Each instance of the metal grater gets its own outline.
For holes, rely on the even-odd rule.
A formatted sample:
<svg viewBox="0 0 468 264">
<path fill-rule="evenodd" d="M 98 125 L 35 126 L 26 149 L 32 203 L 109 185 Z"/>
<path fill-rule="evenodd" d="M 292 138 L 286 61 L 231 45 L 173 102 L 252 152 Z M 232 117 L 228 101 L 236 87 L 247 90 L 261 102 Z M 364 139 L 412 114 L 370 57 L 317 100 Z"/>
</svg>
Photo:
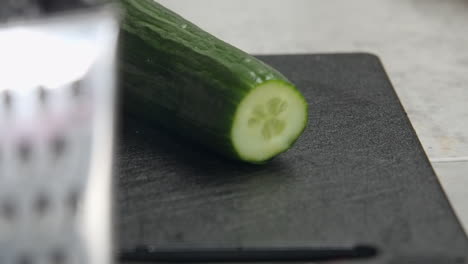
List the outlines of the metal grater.
<svg viewBox="0 0 468 264">
<path fill-rule="evenodd" d="M 118 25 L 115 14 L 111 8 L 101 6 L 96 9 L 90 9 L 19 23 L 9 23 L 0 27 L 0 264 L 40 264 L 111 263 L 111 168 L 114 116 L 115 79 L 114 72 Z"/>
</svg>

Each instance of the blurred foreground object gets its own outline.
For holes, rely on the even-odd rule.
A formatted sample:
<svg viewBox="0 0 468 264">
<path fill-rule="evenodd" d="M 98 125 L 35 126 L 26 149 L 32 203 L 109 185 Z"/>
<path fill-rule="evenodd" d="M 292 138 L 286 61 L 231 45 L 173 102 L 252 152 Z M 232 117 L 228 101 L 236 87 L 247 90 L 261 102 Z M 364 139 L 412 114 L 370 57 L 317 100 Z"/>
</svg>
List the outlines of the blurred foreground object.
<svg viewBox="0 0 468 264">
<path fill-rule="evenodd" d="M 30 18 L 40 16 L 49 15 L 53 13 L 91 6 L 91 5 L 104 2 L 100 0 L 2 0 L 0 4 L 0 21 L 5 20 L 23 18 Z"/>
<path fill-rule="evenodd" d="M 118 26 L 116 13 L 109 7 L 81 8 L 67 13 L 55 12 L 53 16 L 41 9 L 45 2 L 49 3 L 49 11 L 54 9 L 53 1 L 30 1 L 36 3 L 29 11 L 20 12 L 27 1 L 7 1 L 1 5 L 8 7 L 9 2 L 18 4 L 18 14 L 36 13 L 22 22 L 4 14 L 8 8 L 2 8 L 1 19 L 10 22 L 0 26 L 0 264 L 26 263 L 96 263 L 103 264 L 111 262 L 111 168 L 114 120 L 115 78 L 114 73 Z M 56 9 L 63 12 L 64 5 Z"/>
</svg>

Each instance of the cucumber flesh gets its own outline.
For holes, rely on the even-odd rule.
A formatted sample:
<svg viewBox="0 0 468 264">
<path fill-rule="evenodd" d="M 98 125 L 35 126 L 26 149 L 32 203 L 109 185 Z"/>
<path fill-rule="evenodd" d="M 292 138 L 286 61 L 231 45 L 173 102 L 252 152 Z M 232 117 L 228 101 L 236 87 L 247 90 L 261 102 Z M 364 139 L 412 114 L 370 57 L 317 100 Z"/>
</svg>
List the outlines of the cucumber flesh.
<svg viewBox="0 0 468 264">
<path fill-rule="evenodd" d="M 255 163 L 260 163 L 268 160 L 289 148 L 303 131 L 307 122 L 307 104 L 302 96 L 296 89 L 286 82 L 274 80 L 263 83 L 258 86 L 245 96 L 238 107 L 234 118 L 231 135 L 234 147 L 237 152 L 242 159 Z"/>
</svg>

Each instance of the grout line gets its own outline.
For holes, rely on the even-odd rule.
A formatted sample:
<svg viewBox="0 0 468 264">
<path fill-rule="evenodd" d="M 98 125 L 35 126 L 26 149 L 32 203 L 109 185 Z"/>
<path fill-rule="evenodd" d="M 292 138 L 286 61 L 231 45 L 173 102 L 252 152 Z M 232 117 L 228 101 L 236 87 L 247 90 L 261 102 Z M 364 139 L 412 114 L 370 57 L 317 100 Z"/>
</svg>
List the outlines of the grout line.
<svg viewBox="0 0 468 264">
<path fill-rule="evenodd" d="M 466 157 L 456 157 L 438 158 L 430 158 L 429 160 L 433 163 L 442 163 L 459 162 L 468 162 L 468 156 L 464 156 Z"/>
</svg>

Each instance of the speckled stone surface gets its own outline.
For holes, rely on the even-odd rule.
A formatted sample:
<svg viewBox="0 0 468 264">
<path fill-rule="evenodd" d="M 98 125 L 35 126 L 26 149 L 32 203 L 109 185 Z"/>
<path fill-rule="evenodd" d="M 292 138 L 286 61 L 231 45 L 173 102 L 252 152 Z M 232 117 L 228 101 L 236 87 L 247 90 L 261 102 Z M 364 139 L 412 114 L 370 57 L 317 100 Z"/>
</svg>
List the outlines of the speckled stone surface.
<svg viewBox="0 0 468 264">
<path fill-rule="evenodd" d="M 191 0 L 158 0 L 163 4 L 181 14 L 220 38 L 251 53 L 260 54 L 270 54 L 319 53 L 361 51 L 377 54 L 381 59 L 417 133 L 453 205 L 464 225 L 468 228 L 468 200 L 464 198 L 468 188 L 468 172 L 464 170 L 468 165 L 468 0 L 451 0 L 447 1 L 433 0 L 359 0 L 355 1 L 329 0 L 251 0 L 247 1 Z"/>
<path fill-rule="evenodd" d="M 302 55 L 268 56 L 261 58 L 276 67 L 297 84 L 309 103 L 309 125 L 294 147 L 271 162 L 262 166 L 255 166 L 233 162 L 158 129 L 127 119 L 122 123 L 126 129 L 118 148 L 118 226 L 121 247 L 130 248 L 143 244 L 160 247 L 200 247 L 309 246 L 369 244 L 379 247 L 382 253 L 381 257 L 365 263 L 445 263 L 463 263 L 468 257 L 468 241 L 447 200 L 410 123 L 377 57 L 367 54 Z"/>
</svg>

